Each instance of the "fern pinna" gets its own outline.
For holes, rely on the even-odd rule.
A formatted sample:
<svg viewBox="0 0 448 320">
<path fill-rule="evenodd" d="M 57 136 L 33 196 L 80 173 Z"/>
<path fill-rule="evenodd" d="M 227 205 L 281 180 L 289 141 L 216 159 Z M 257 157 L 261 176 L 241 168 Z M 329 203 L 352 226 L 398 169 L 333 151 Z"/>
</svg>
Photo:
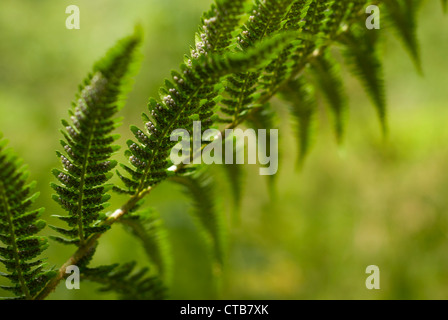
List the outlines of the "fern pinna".
<svg viewBox="0 0 448 320">
<path fill-rule="evenodd" d="M 77 265 L 81 272 L 81 277 L 85 280 L 100 284 L 99 292 L 107 292 L 111 291 L 115 292 L 124 300 L 158 300 L 166 298 L 166 288 L 160 277 L 153 275 L 148 275 L 149 268 L 145 267 L 140 269 L 136 269 L 136 262 L 130 262 L 128 263 L 107 265 L 95 267 L 89 267 L 92 259 L 96 251 L 97 243 L 89 248 L 77 262 Z"/>
<path fill-rule="evenodd" d="M 173 265 L 172 253 L 170 243 L 168 240 L 168 233 L 158 212 L 152 208 L 146 208 L 144 209 L 134 210 L 125 216 L 122 217 L 119 222 L 124 226 L 126 230 L 139 239 L 152 266 L 156 270 L 159 277 L 166 284 L 171 282 Z"/>
<path fill-rule="evenodd" d="M 121 40 L 97 63 L 81 87 L 70 114 L 70 121 L 63 121 L 63 152 L 56 152 L 64 168 L 52 170 L 59 183 L 50 184 L 57 194 L 52 198 L 66 211 L 66 215 L 57 215 L 69 228 L 51 227 L 63 236 L 51 237 L 56 241 L 77 246 L 76 252 L 56 271 L 43 271 L 45 265 L 39 256 L 48 245 L 46 239 L 35 235 L 46 225 L 40 218 L 43 209 L 28 210 L 37 196 L 29 194 L 34 184 L 26 185 L 27 173 L 10 149 L 5 149 L 5 140 L 0 141 L 0 239 L 3 245 L 0 249 L 1 262 L 6 268 L 5 276 L 13 285 L 2 287 L 21 299 L 45 299 L 66 276 L 65 269 L 74 264 L 79 266 L 83 279 L 100 283 L 102 291 L 116 291 L 124 299 L 163 299 L 174 268 L 166 231 L 159 215 L 142 201 L 161 182 L 168 179 L 183 186 L 193 203 L 193 213 L 198 227 L 209 241 L 215 269 L 221 271 L 225 263 L 225 218 L 214 201 L 218 194 L 212 190 L 212 176 L 202 168 L 190 162 L 173 165 L 169 156 L 177 142 L 170 139 L 173 130 L 182 128 L 191 133 L 194 119 L 202 122 L 202 132 L 211 127 L 223 131 L 242 124 L 255 129 L 276 127 L 276 106 L 270 101 L 275 95 L 284 100 L 296 128 L 300 166 L 311 149 L 320 94 L 324 97 L 334 119 L 335 137 L 342 144 L 348 111 L 348 101 L 340 71 L 340 58 L 333 52 L 340 50 L 349 70 L 359 79 L 373 102 L 384 133 L 387 129 L 386 97 L 379 48 L 381 42 L 378 31 L 365 28 L 366 7 L 372 3 L 366 0 L 254 0 L 216 0 L 209 11 L 204 13 L 192 47 L 178 71 L 171 71 L 171 78 L 160 88 L 158 100 L 151 98 L 148 105 L 149 113 L 143 115 L 144 129 L 132 125 L 130 129 L 135 140 L 128 140 L 125 154 L 129 161 L 116 171 L 121 184 L 109 183 L 118 162 L 111 158 L 120 147 L 113 145 L 119 136 L 112 132 L 119 124 L 116 114 L 122 106 L 135 65 L 137 53 L 141 40 L 141 31 L 138 27 L 134 34 Z M 150 268 L 137 268 L 135 263 L 94 267 L 90 266 L 101 235 L 118 221 L 138 239 L 148 255 Z M 388 0 L 375 2 L 381 9 L 410 54 L 417 67 L 421 71 L 420 54 L 416 33 L 417 13 L 422 0 Z M 236 206 L 241 202 L 243 169 L 237 166 L 227 166 L 227 172 Z M 105 212 L 111 189 L 128 197 L 128 201 L 115 211 Z M 195 159 L 198 150 L 190 150 L 189 160 Z M 211 141 L 202 141 L 202 148 Z"/>
<path fill-rule="evenodd" d="M 244 51 L 256 45 L 257 42 L 271 35 L 280 29 L 283 16 L 284 16 L 293 1 L 257 1 L 252 9 L 252 14 L 249 19 L 243 27 L 241 32 L 237 39 L 238 50 Z M 230 116 L 230 118 L 224 117 L 221 122 L 237 124 L 242 116 L 246 115 L 249 109 L 256 98 L 258 80 L 261 74 L 261 70 L 256 72 L 239 73 L 231 75 L 227 78 L 226 91 L 228 98 L 222 100 L 221 112 Z"/>
<path fill-rule="evenodd" d="M 118 264 L 91 269 L 87 268 L 83 269 L 82 275 L 84 279 L 101 284 L 100 292 L 107 292 L 112 291 L 118 293 L 121 299 L 126 300 L 160 300 L 166 297 L 165 293 L 166 289 L 161 281 L 158 277 L 148 276 L 148 268 L 144 268 L 140 270 L 135 271 L 136 263 L 132 262 L 120 265 Z"/>
<path fill-rule="evenodd" d="M 38 197 L 38 193 L 30 194 L 35 186 L 34 182 L 27 185 L 28 173 L 22 163 L 11 149 L 6 148 L 7 142 L 0 133 L 0 241 L 4 246 L 0 247 L 0 261 L 6 268 L 7 272 L 0 274 L 10 280 L 12 286 L 2 286 L 1 288 L 11 292 L 21 299 L 32 299 L 46 284 L 54 275 L 56 271 L 44 271 L 45 263 L 39 257 L 48 246 L 48 240 L 44 237 L 35 235 L 45 227 L 46 223 L 40 218 L 44 209 L 29 209 Z"/>
<path fill-rule="evenodd" d="M 113 117 L 121 106 L 124 94 L 123 89 L 129 80 L 129 75 L 137 48 L 141 40 L 140 29 L 134 35 L 122 40 L 101 60 L 94 67 L 93 72 L 84 82 L 74 106 L 74 110 L 70 112 L 72 124 L 62 121 L 65 128 L 63 134 L 66 141 L 61 141 L 65 154 L 56 152 L 63 165 L 64 171 L 55 169 L 53 172 L 61 184 L 51 184 L 57 194 L 53 197 L 69 215 L 58 217 L 69 225 L 70 229 L 51 227 L 69 239 L 60 237 L 52 237 L 57 241 L 68 244 L 75 244 L 81 247 L 91 234 L 104 232 L 108 227 L 102 224 L 100 214 L 104 209 L 110 197 L 107 193 L 113 186 L 106 183 L 112 176 L 111 170 L 117 165 L 117 161 L 111 160 L 111 155 L 120 148 L 112 143 L 119 137 L 111 133 L 119 124 L 119 119 Z"/>
</svg>

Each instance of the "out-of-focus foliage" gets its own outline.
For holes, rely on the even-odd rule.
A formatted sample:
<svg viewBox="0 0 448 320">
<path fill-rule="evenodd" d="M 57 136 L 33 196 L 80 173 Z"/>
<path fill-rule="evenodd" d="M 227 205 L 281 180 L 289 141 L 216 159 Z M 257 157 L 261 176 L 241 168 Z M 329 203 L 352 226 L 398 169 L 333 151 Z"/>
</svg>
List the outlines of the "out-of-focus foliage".
<svg viewBox="0 0 448 320">
<path fill-rule="evenodd" d="M 0 261 L 5 267 L 7 272 L 0 275 L 8 279 L 13 285 L 1 286 L 2 289 L 11 292 L 19 299 L 31 299 L 40 291 L 55 273 L 54 271 L 42 271 L 46 265 L 41 257 L 42 252 L 48 247 L 48 238 L 35 235 L 46 226 L 46 222 L 40 219 L 43 209 L 29 210 L 39 195 L 38 193 L 30 194 L 36 183 L 27 184 L 28 173 L 22 163 L 10 148 L 6 148 L 7 142 L 0 133 L 0 244 Z"/>
</svg>

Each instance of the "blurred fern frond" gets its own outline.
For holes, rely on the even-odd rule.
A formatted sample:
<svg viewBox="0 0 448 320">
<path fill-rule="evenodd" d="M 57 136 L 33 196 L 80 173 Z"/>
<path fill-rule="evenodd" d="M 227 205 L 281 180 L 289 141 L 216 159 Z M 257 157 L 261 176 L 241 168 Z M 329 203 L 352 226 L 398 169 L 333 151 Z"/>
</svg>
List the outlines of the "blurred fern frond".
<svg viewBox="0 0 448 320">
<path fill-rule="evenodd" d="M 281 97 L 288 103 L 290 112 L 293 118 L 294 123 L 293 124 L 296 131 L 299 152 L 298 163 L 300 167 L 303 165 L 306 157 L 309 153 L 312 146 L 314 130 L 316 119 L 317 107 L 317 103 L 315 95 L 315 90 L 313 86 L 306 82 L 305 78 L 299 78 L 288 82 L 288 84 L 284 87 L 280 93 Z"/>
<path fill-rule="evenodd" d="M 385 87 L 382 71 L 379 32 L 365 28 L 366 10 L 371 0 L 255 0 L 252 4 L 245 0 L 216 0 L 209 11 L 204 13 L 189 54 L 185 56 L 179 71 L 173 71 L 160 89 L 158 99 L 150 98 L 148 105 L 149 113 L 142 115 L 145 130 L 133 125 L 130 129 L 135 140 L 128 140 L 125 154 L 130 163 L 120 165 L 124 173 L 116 171 L 124 186 L 120 187 L 108 183 L 117 164 L 111 157 L 120 147 L 113 145 L 119 136 L 112 132 L 120 125 L 116 115 L 122 106 L 134 70 L 142 32 L 138 27 L 134 34 L 122 40 L 94 65 L 93 70 L 81 86 L 70 114 L 71 121 L 63 121 L 63 152 L 56 152 L 64 168 L 52 170 L 59 182 L 50 184 L 57 194 L 52 197 L 67 213 L 56 217 L 68 224 L 68 229 L 51 226 L 64 237 L 52 237 L 58 242 L 77 245 L 77 250 L 58 271 L 43 271 L 45 264 L 38 257 L 47 246 L 46 238 L 34 236 L 46 225 L 39 217 L 43 210 L 27 210 L 38 195 L 29 195 L 34 184 L 26 185 L 27 174 L 14 154 L 5 148 L 5 141 L 0 139 L 0 242 L 0 262 L 6 266 L 7 273 L 3 274 L 13 285 L 5 288 L 21 299 L 45 298 L 64 279 L 67 266 L 76 262 L 84 278 L 102 284 L 101 291 L 117 291 L 123 299 L 161 299 L 166 297 L 165 289 L 174 268 L 166 232 L 158 215 L 151 209 L 141 208 L 145 196 L 160 183 L 168 178 L 183 186 L 193 205 L 192 215 L 213 253 L 214 270 L 220 272 L 225 263 L 227 230 L 223 210 L 217 206 L 212 177 L 194 162 L 177 164 L 172 162 L 170 155 L 177 143 L 171 136 L 175 129 L 182 129 L 191 134 L 194 121 L 201 121 L 201 135 L 211 127 L 221 132 L 242 125 L 258 130 L 265 129 L 268 143 L 264 151 L 267 156 L 277 151 L 277 146 L 270 145 L 269 130 L 276 127 L 277 112 L 282 106 L 275 107 L 275 97 L 283 98 L 294 121 L 299 150 L 298 163 L 302 165 L 312 146 L 318 107 L 316 96 L 323 95 L 333 117 L 336 139 L 341 144 L 345 135 L 348 98 L 344 90 L 345 82 L 340 73 L 342 64 L 337 55 L 341 52 L 350 71 L 359 79 L 374 105 L 384 133 L 387 129 L 387 111 Z M 151 272 L 146 268 L 137 271 L 134 263 L 89 268 L 101 235 L 115 222 L 121 222 L 141 243 L 150 259 Z M 374 0 L 383 10 L 420 72 L 421 56 L 417 38 L 417 14 L 422 0 Z M 242 203 L 242 168 L 237 165 L 228 165 L 226 169 L 231 185 L 232 196 L 236 207 Z M 113 212 L 104 213 L 112 190 L 129 196 L 127 202 Z M 274 194 L 275 176 L 269 176 L 269 190 Z M 200 140 L 200 152 L 210 142 Z M 442 6 L 446 11 L 448 1 L 442 0 Z M 190 154 L 189 161 L 197 155 Z"/>
<path fill-rule="evenodd" d="M 339 70 L 339 65 L 333 60 L 327 51 L 326 54 L 322 55 L 315 59 L 312 68 L 312 73 L 315 75 L 316 81 L 330 108 L 333 118 L 335 135 L 338 143 L 342 143 L 344 135 L 346 117 L 347 115 L 347 100 L 342 79 Z"/>
<path fill-rule="evenodd" d="M 131 262 L 120 265 L 116 264 L 106 266 L 102 266 L 94 268 L 83 268 L 81 275 L 83 279 L 101 284 L 100 292 L 116 292 L 122 300 L 161 300 L 166 298 L 166 289 L 163 285 L 162 281 L 156 276 L 148 276 L 147 274 L 149 270 L 148 268 L 143 268 L 139 270 L 136 270 L 136 262 Z"/>
<path fill-rule="evenodd" d="M 202 170 L 198 170 L 192 174 L 174 177 L 171 179 L 184 187 L 186 192 L 191 199 L 193 208 L 192 214 L 199 227 L 209 245 L 212 249 L 214 263 L 215 261 L 220 269 L 221 269 L 224 263 L 225 257 L 225 237 L 224 218 L 218 208 L 216 208 L 212 177 Z"/>
<path fill-rule="evenodd" d="M 391 21 L 391 23 L 406 49 L 409 53 L 419 73 L 422 73 L 422 70 L 419 45 L 417 37 L 417 15 L 423 0 L 386 0 L 384 3 Z"/>
<path fill-rule="evenodd" d="M 345 45 L 344 52 L 345 57 L 350 70 L 355 76 L 359 78 L 365 89 L 375 105 L 383 133 L 386 133 L 387 129 L 386 98 L 384 82 L 382 72 L 382 65 L 378 55 L 378 36 L 377 32 L 370 32 L 366 34 L 357 29 L 353 29 L 352 32 L 345 33 L 342 39 L 343 44 Z"/>
<path fill-rule="evenodd" d="M 44 208 L 30 210 L 40 193 L 31 194 L 37 183 L 34 182 L 27 184 L 29 174 L 22 162 L 10 148 L 6 148 L 7 142 L 0 133 L 0 243 L 4 245 L 0 247 L 0 261 L 6 268 L 7 273 L 0 273 L 0 275 L 8 279 L 13 284 L 9 286 L 1 286 L 2 289 L 12 292 L 18 299 L 32 299 L 46 284 L 55 272 L 51 271 L 44 271 L 46 264 L 39 257 L 48 246 L 48 241 L 46 237 L 36 236 L 46 225 L 45 221 L 39 219 L 43 212 Z"/>
<path fill-rule="evenodd" d="M 150 116 L 143 114 L 146 130 L 144 131 L 135 126 L 130 127 L 137 141 L 127 141 L 128 149 L 125 154 L 129 157 L 129 161 L 133 168 L 123 164 L 122 168 L 130 175 L 130 179 L 118 173 L 127 189 L 121 189 L 121 192 L 136 195 L 148 188 L 152 187 L 168 177 L 171 173 L 167 170 L 171 165 L 169 158 L 170 151 L 178 143 L 170 139 L 171 133 L 176 129 L 181 128 L 191 132 L 193 119 L 203 113 L 205 109 L 212 108 L 219 94 L 219 80 L 227 74 L 255 68 L 276 52 L 294 35 L 290 33 L 283 33 L 259 43 L 255 48 L 243 53 L 227 53 L 223 55 L 214 55 L 202 56 L 198 59 L 191 60 L 181 66 L 182 73 L 172 72 L 173 82 L 166 80 L 165 86 L 160 89 L 160 101 L 150 99 L 149 106 Z M 208 86 L 214 86 L 214 90 L 210 91 Z M 203 131 L 207 126 L 207 122 L 202 129 Z"/>
<path fill-rule="evenodd" d="M 145 251 L 150 260 L 156 268 L 159 275 L 166 283 L 170 283 L 173 265 L 171 248 L 168 238 L 167 231 L 158 213 L 153 209 L 143 209 L 138 211 L 133 212 L 120 220 L 120 223 L 124 225 L 130 232 L 140 240 Z"/>
</svg>

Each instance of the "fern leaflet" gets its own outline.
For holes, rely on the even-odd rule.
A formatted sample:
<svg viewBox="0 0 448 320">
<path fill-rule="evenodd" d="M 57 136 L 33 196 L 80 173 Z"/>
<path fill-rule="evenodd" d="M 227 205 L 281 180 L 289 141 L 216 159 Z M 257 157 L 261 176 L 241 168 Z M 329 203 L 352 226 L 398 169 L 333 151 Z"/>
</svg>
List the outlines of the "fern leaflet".
<svg viewBox="0 0 448 320">
<path fill-rule="evenodd" d="M 146 253 L 150 260 L 155 266 L 159 275 L 166 283 L 170 282 L 173 265 L 170 244 L 167 237 L 167 232 L 159 215 L 154 209 L 146 209 L 135 212 L 133 212 L 119 220 L 126 228 L 128 230 L 141 241 Z"/>
<path fill-rule="evenodd" d="M 108 227 L 98 224 L 102 219 L 100 214 L 105 208 L 110 197 L 107 193 L 113 186 L 105 183 L 112 177 L 111 170 L 117 165 L 116 161 L 110 159 L 111 155 L 120 148 L 112 144 L 119 137 L 110 133 L 119 125 L 118 119 L 113 118 L 123 103 L 125 88 L 129 79 L 137 48 L 141 40 L 141 31 L 137 28 L 135 34 L 123 39 L 106 54 L 105 58 L 96 63 L 92 74 L 88 76 L 80 90 L 77 102 L 74 105 L 74 110 L 70 111 L 72 124 L 62 121 L 67 131 L 63 133 L 65 140 L 61 142 L 66 154 L 57 153 L 64 167 L 63 171 L 55 169 L 53 173 L 61 184 L 51 184 L 57 194 L 53 198 L 64 209 L 68 212 L 68 216 L 58 216 L 69 225 L 70 229 L 51 226 L 54 230 L 69 238 L 53 237 L 57 241 L 67 244 L 75 244 L 81 247 L 87 238 L 94 233 L 104 232 Z"/>
<path fill-rule="evenodd" d="M 0 242 L 4 244 L 0 249 L 0 262 L 6 267 L 7 273 L 0 274 L 11 281 L 12 286 L 0 286 L 5 290 L 10 291 L 20 299 L 32 299 L 46 284 L 55 273 L 54 271 L 42 271 L 45 266 L 42 259 L 35 260 L 48 246 L 48 240 L 44 237 L 34 235 L 45 227 L 46 223 L 38 218 L 43 214 L 43 209 L 29 210 L 30 206 L 35 202 L 39 194 L 30 194 L 36 183 L 26 184 L 28 176 L 26 169 L 11 149 L 5 149 L 7 142 L 0 133 Z"/>
<path fill-rule="evenodd" d="M 213 250 L 214 260 L 220 268 L 224 264 L 225 248 L 225 243 L 224 224 L 223 218 L 215 206 L 214 195 L 211 176 L 198 169 L 195 173 L 189 175 L 173 177 L 172 180 L 185 187 L 185 191 L 190 195 L 193 203 L 193 209 L 192 213 L 200 227 L 200 230 L 204 232 L 205 237 Z"/>
<path fill-rule="evenodd" d="M 143 268 L 139 270 L 135 270 L 136 262 L 131 262 L 122 265 L 116 264 L 108 266 L 102 266 L 94 268 L 83 268 L 80 276 L 84 279 L 101 284 L 103 286 L 98 290 L 101 292 L 108 292 L 112 291 L 118 293 L 122 300 L 161 300 L 166 298 L 166 289 L 158 277 L 152 276 L 147 276 L 148 268 Z"/>
</svg>

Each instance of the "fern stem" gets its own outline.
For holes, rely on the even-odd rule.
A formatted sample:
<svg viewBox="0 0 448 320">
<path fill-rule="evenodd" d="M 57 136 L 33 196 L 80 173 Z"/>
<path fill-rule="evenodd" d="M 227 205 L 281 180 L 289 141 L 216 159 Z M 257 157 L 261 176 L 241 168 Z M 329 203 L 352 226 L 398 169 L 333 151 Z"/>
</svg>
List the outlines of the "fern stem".
<svg viewBox="0 0 448 320">
<path fill-rule="evenodd" d="M 32 298 L 23 276 L 23 272 L 20 263 L 20 259 L 18 255 L 18 249 L 16 241 L 16 237 L 13 223 L 12 218 L 12 214 L 10 210 L 4 190 L 4 185 L 0 180 L 0 197 L 6 212 L 8 219 L 9 233 L 11 237 L 14 255 L 14 259 L 16 264 L 16 269 L 21 288 L 23 293 L 28 301 Z"/>
<path fill-rule="evenodd" d="M 60 282 L 67 276 L 66 271 L 68 266 L 75 265 L 90 252 L 91 249 L 95 247 L 98 240 L 103 233 L 95 233 L 86 239 L 83 246 L 80 246 L 77 250 L 59 269 L 57 274 L 35 298 L 37 300 L 42 300 L 46 298 L 50 293 L 54 291 Z M 124 215 L 134 208 L 136 204 L 148 194 L 153 189 L 150 187 L 143 190 L 139 193 L 131 197 L 123 206 L 112 213 L 102 224 L 110 226 L 116 222 Z"/>
<path fill-rule="evenodd" d="M 88 135 L 88 139 L 87 146 L 84 153 L 83 158 L 82 168 L 79 189 L 79 193 L 77 210 L 78 216 L 78 230 L 80 242 L 80 246 L 83 246 L 85 239 L 84 240 L 83 221 L 82 207 L 84 191 L 83 193 L 83 191 L 85 182 L 85 177 L 88 163 L 88 159 L 93 133 L 92 135 L 93 131 L 91 128 L 90 131 Z"/>
</svg>

